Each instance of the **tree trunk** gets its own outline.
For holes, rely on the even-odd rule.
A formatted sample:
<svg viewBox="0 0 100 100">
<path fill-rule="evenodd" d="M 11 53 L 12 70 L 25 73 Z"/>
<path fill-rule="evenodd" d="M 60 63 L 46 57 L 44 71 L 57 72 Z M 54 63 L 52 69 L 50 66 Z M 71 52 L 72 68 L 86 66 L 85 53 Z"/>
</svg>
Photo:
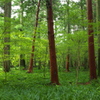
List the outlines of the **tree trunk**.
<svg viewBox="0 0 100 100">
<path fill-rule="evenodd" d="M 20 30 L 22 33 L 23 29 L 23 9 L 22 4 L 23 6 L 23 0 L 20 0 L 20 26 L 21 24 Z M 24 67 L 24 69 L 26 69 L 25 60 L 25 54 L 20 54 L 20 63 L 19 61 L 20 65 L 19 63 L 20 67 Z M 20 50 L 21 52 L 22 50 L 22 44 Z"/>
<path fill-rule="evenodd" d="M 100 30 L 100 23 L 99 25 L 100 19 L 100 0 L 97 0 L 96 7 L 97 5 L 97 21 L 98 27 L 97 25 L 98 38 L 98 75 L 100 78 L 100 32 L 99 34 Z"/>
<path fill-rule="evenodd" d="M 25 55 L 24 54 L 20 54 L 20 67 L 24 67 L 24 69 L 26 69 L 25 60 Z"/>
<path fill-rule="evenodd" d="M 92 8 L 92 0 L 87 0 L 87 6 L 88 14 L 87 12 L 88 16 L 88 47 L 89 57 L 89 61 L 90 75 L 90 80 L 96 79 L 97 78 L 96 71 L 95 58 L 94 45 L 94 41 L 93 28 L 93 24 L 92 26 L 93 21 Z"/>
<path fill-rule="evenodd" d="M 66 63 L 67 61 L 66 66 L 66 71 L 69 72 L 70 71 L 69 68 L 69 54 L 68 54 L 66 59 L 67 59 Z"/>
<path fill-rule="evenodd" d="M 10 70 L 10 38 L 11 24 L 11 0 L 8 1 L 10 2 L 5 2 L 4 11 L 4 60 L 3 65 L 4 63 L 3 67 L 4 65 L 4 70 L 5 72 L 9 72 Z"/>
<path fill-rule="evenodd" d="M 55 84 L 59 85 L 58 75 L 57 64 L 56 58 L 55 45 L 54 35 L 53 22 L 53 17 L 52 4 L 52 0 L 46 0 L 47 11 L 47 15 L 48 27 L 48 32 L 49 46 L 50 60 L 51 75 L 51 84 Z"/>
<path fill-rule="evenodd" d="M 70 24 L 69 11 L 69 0 L 67 2 L 68 10 L 67 8 L 68 20 L 68 34 L 70 34 Z M 69 72 L 70 71 L 69 68 L 69 64 L 70 66 L 69 61 L 70 56 L 69 51 L 69 47 L 68 49 L 68 53 L 66 59 L 67 57 L 66 61 L 67 59 L 66 63 L 67 61 L 66 66 L 66 71 Z"/>
<path fill-rule="evenodd" d="M 82 25 L 82 30 L 84 31 L 85 30 L 84 21 L 84 14 L 83 9 L 84 11 L 84 5 L 83 0 L 80 1 L 81 5 L 80 3 L 81 13 Z M 84 2 L 85 2 L 85 1 L 84 0 Z"/>
<path fill-rule="evenodd" d="M 30 65 L 29 63 L 28 73 L 31 73 L 33 70 L 33 63 L 34 51 L 35 48 L 34 43 L 35 45 L 36 32 L 38 24 L 38 17 L 40 9 L 40 4 L 41 0 L 39 0 L 37 7 L 36 20 L 34 32 L 33 40 L 32 47 L 32 51 L 30 59 Z"/>
</svg>

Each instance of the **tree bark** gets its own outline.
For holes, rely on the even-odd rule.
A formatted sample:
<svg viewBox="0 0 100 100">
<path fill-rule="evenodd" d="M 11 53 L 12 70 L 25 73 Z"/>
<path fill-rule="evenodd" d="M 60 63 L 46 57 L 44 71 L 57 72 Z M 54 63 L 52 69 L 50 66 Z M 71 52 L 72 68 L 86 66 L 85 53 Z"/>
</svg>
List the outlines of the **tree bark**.
<svg viewBox="0 0 100 100">
<path fill-rule="evenodd" d="M 8 1 L 10 2 L 5 2 L 4 11 L 4 63 L 3 61 L 4 70 L 5 72 L 9 72 L 10 70 L 10 38 L 11 24 L 11 0 Z"/>
<path fill-rule="evenodd" d="M 100 78 L 100 23 L 99 25 L 100 19 L 100 0 L 97 0 L 97 5 L 96 3 L 97 9 L 97 21 L 98 27 L 97 25 L 98 38 L 98 75 Z"/>
<path fill-rule="evenodd" d="M 93 24 L 92 26 L 93 21 L 92 8 L 92 0 L 87 0 L 87 7 L 88 13 L 87 11 L 88 19 L 88 47 L 89 57 L 89 61 L 90 75 L 90 80 L 96 79 L 97 78 L 96 71 L 95 58 L 94 45 L 94 41 L 93 28 Z"/>
<path fill-rule="evenodd" d="M 49 46 L 50 60 L 51 75 L 51 84 L 55 84 L 59 85 L 58 75 L 57 64 L 56 57 L 55 44 L 54 35 L 53 22 L 53 17 L 52 4 L 52 0 L 46 0 L 47 11 L 47 15 L 48 27 L 48 32 Z"/>
<path fill-rule="evenodd" d="M 35 44 L 36 32 L 38 24 L 38 17 L 40 9 L 40 4 L 41 0 L 39 0 L 37 7 L 36 19 L 35 26 L 33 39 L 32 46 L 32 51 L 30 59 L 30 65 L 29 63 L 28 73 L 34 72 L 33 71 L 33 64 L 34 52 L 35 47 L 34 44 Z"/>
</svg>

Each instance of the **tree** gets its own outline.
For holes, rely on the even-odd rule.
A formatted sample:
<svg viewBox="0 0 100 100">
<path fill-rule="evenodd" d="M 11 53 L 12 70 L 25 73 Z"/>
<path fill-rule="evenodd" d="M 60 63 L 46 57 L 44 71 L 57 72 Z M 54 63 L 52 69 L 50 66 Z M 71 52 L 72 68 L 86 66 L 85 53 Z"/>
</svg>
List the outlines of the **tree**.
<svg viewBox="0 0 100 100">
<path fill-rule="evenodd" d="M 5 3 L 4 8 L 4 60 L 3 65 L 4 63 L 3 67 L 4 65 L 4 70 L 5 72 L 9 72 L 10 70 L 10 38 L 11 24 L 11 0 L 7 0 Z"/>
<path fill-rule="evenodd" d="M 90 80 L 96 79 L 97 78 L 96 74 L 96 70 L 95 59 L 94 44 L 94 39 L 93 35 L 94 37 L 93 32 L 93 24 L 92 26 L 93 21 L 92 8 L 92 0 L 87 0 L 87 9 L 88 13 L 87 11 L 88 19 L 88 49 L 89 57 L 89 61 L 90 75 Z"/>
<path fill-rule="evenodd" d="M 46 0 L 47 11 L 47 15 L 48 27 L 48 32 L 49 46 L 50 60 L 51 75 L 51 84 L 55 84 L 59 85 L 58 75 L 57 66 L 56 56 L 55 47 L 54 33 L 53 24 L 53 17 L 52 4 L 52 0 Z"/>
<path fill-rule="evenodd" d="M 99 24 L 100 20 L 100 0 L 97 0 L 97 21 L 98 27 L 97 25 L 98 38 L 98 75 L 100 78 L 100 22 Z"/>
<path fill-rule="evenodd" d="M 36 32 L 38 24 L 38 17 L 40 9 L 40 4 L 41 0 L 39 0 L 37 7 L 38 5 L 37 9 L 36 18 L 36 20 L 34 32 L 33 40 L 32 47 L 32 51 L 30 61 L 28 72 L 29 73 L 31 73 L 33 70 L 33 62 L 34 52 L 35 46 L 34 45 L 36 36 Z"/>
<path fill-rule="evenodd" d="M 69 0 L 67 2 L 68 9 L 67 7 L 68 20 L 68 26 L 67 24 L 68 28 L 68 33 L 69 35 L 71 30 L 69 29 L 71 29 L 70 26 L 71 28 L 69 15 L 70 14 L 69 11 L 70 13 L 69 8 Z M 67 60 L 66 67 L 66 71 L 70 72 L 68 71 L 70 71 L 69 68 L 69 63 L 70 59 L 69 61 L 70 56 L 69 51 L 69 47 L 68 49 L 68 53 L 66 58 Z"/>
<path fill-rule="evenodd" d="M 23 0 L 20 0 L 20 24 L 21 28 L 20 26 L 20 31 L 23 32 L 23 28 L 22 30 L 23 24 L 23 9 L 22 4 L 23 6 Z M 24 69 L 26 69 L 25 60 L 25 54 L 20 54 L 20 66 L 24 67 Z M 22 50 L 22 44 L 21 46 L 21 52 Z"/>
</svg>

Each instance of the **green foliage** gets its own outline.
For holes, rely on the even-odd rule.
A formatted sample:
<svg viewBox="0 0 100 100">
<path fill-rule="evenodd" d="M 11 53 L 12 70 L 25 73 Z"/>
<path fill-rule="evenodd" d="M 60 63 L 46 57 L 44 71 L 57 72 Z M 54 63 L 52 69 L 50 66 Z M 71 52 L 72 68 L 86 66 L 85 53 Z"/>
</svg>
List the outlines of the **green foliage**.
<svg viewBox="0 0 100 100">
<path fill-rule="evenodd" d="M 56 2 L 56 1 L 57 0 L 53 1 L 53 5 L 54 23 L 54 27 L 56 46 L 56 54 L 57 58 L 58 66 L 62 68 L 65 67 L 66 58 L 67 54 L 70 54 L 70 61 L 72 61 L 73 66 L 77 66 L 74 64 L 78 62 L 77 58 L 79 57 L 81 58 L 80 61 L 81 65 L 80 66 L 85 63 L 84 59 L 87 59 L 88 56 L 87 51 L 88 53 L 87 40 L 87 35 L 86 31 L 87 29 L 86 10 L 86 5 L 84 0 L 81 2 L 74 2 L 70 0 L 69 1 L 69 6 L 67 1 L 64 2 L 64 4 L 60 3 L 60 0 Z M 20 6 L 22 8 L 20 9 L 12 10 L 12 14 L 16 14 L 14 18 L 11 18 L 11 24 L 10 45 L 10 57 L 11 63 L 13 66 L 17 66 L 19 65 L 20 55 L 21 54 L 25 55 L 25 58 L 24 58 L 27 64 L 27 66 L 29 65 L 29 61 L 31 52 L 32 41 L 34 32 L 34 28 L 36 13 L 37 6 L 38 0 L 30 0 L 24 1 L 24 3 L 20 5 L 20 0 L 13 0 L 12 7 L 16 6 Z M 45 0 L 43 0 L 41 3 L 40 9 L 38 29 L 37 28 L 35 47 L 35 53 L 34 51 L 35 57 L 35 61 L 38 66 L 40 61 L 42 64 L 39 66 L 45 66 L 48 64 L 49 60 L 49 54 L 47 29 L 47 20 Z M 4 18 L 2 17 L 0 17 L 0 34 L 1 32 L 0 39 L 0 46 L 1 44 L 0 53 L 1 53 L 0 58 L 4 57 L 3 56 L 3 45 L 4 47 L 3 38 L 4 36 L 2 35 L 4 26 L 3 24 Z M 23 16 L 22 21 L 23 19 L 23 23 L 21 26 L 20 19 L 21 15 L 20 17 L 21 10 L 24 12 Z M 70 24 L 71 31 L 69 35 L 68 33 L 68 28 L 67 30 L 68 24 L 69 22 Z M 1 68 L 2 66 L 2 59 L 0 60 L 1 64 Z M 95 37 L 95 45 L 97 40 Z M 81 10 L 81 5 L 84 8 L 82 9 Z M 95 48 L 98 49 L 96 44 Z M 97 26 L 94 24 L 93 22 L 93 26 Z M 81 28 L 84 27 L 84 30 Z M 5 0 L 0 1 L 1 2 Z M 0 7 L 2 7 L 1 4 Z M 69 14 L 68 12 L 69 10 Z"/>
<path fill-rule="evenodd" d="M 12 69 L 12 71 L 8 73 L 7 74 L 7 79 L 5 82 L 4 77 L 4 72 L 0 71 L 0 99 L 3 100 L 37 100 L 71 100 L 99 100 L 100 98 L 99 96 L 100 92 L 100 88 L 99 83 L 100 85 L 100 79 L 98 79 L 98 82 L 95 81 L 90 84 L 86 85 L 78 84 L 75 83 L 75 72 L 73 71 L 70 73 L 63 72 L 59 72 L 59 76 L 60 82 L 61 85 L 50 85 L 49 83 L 48 85 L 50 76 L 47 70 L 46 75 L 45 79 L 43 76 L 42 70 L 40 70 L 34 69 L 34 73 L 33 74 L 29 74 L 24 71 L 19 71 Z M 87 74 L 88 76 L 88 72 L 81 71 L 80 76 L 80 82 L 86 82 L 88 81 Z"/>
</svg>

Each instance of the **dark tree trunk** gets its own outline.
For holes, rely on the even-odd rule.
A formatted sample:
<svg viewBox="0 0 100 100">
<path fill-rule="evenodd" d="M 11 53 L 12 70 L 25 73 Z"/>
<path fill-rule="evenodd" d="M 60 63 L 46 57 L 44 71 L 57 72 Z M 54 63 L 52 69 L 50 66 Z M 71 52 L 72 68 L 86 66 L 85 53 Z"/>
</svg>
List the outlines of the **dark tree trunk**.
<svg viewBox="0 0 100 100">
<path fill-rule="evenodd" d="M 32 51 L 30 59 L 30 65 L 29 63 L 28 73 L 31 73 L 33 70 L 33 64 L 34 52 L 35 47 L 34 44 L 35 44 L 36 32 L 38 24 L 38 17 L 40 9 L 40 4 L 41 0 L 39 0 L 37 7 L 36 20 L 35 26 L 33 39 L 32 46 Z"/>
<path fill-rule="evenodd" d="M 25 55 L 24 54 L 20 54 L 20 68 L 21 66 L 25 68 L 23 69 L 26 69 L 25 60 Z"/>
<path fill-rule="evenodd" d="M 59 85 L 58 75 L 57 64 L 56 58 L 55 45 L 54 35 L 53 22 L 53 17 L 52 4 L 52 0 L 46 0 L 47 11 L 47 15 L 48 19 L 47 17 L 48 21 L 47 19 L 48 23 L 48 32 L 49 46 L 50 60 L 51 75 L 51 84 L 55 84 Z"/>
<path fill-rule="evenodd" d="M 10 2 L 5 2 L 4 11 L 4 63 L 3 61 L 4 66 L 4 70 L 5 72 L 9 72 L 10 70 L 10 38 L 11 24 L 11 0 L 8 1 Z"/>
<path fill-rule="evenodd" d="M 87 0 L 87 6 L 88 14 L 87 12 L 88 16 L 88 48 L 89 52 L 88 50 L 89 54 L 89 61 L 90 75 L 90 80 L 96 79 L 97 78 L 96 71 L 95 58 L 94 45 L 94 41 L 93 28 L 93 24 L 92 26 L 93 21 L 92 8 L 92 0 Z"/>
<path fill-rule="evenodd" d="M 21 27 L 20 30 L 22 33 L 23 29 L 23 9 L 22 4 L 23 6 L 23 0 L 20 0 L 20 23 Z M 26 69 L 25 60 L 25 54 L 20 54 L 20 63 L 19 61 L 20 65 L 19 63 L 20 67 L 24 67 L 24 69 Z M 22 44 L 20 50 L 21 52 L 22 50 Z"/>
<path fill-rule="evenodd" d="M 66 71 L 69 72 L 70 71 L 69 68 L 69 54 L 68 54 L 66 59 L 67 59 L 66 67 Z"/>
<path fill-rule="evenodd" d="M 98 75 L 100 78 L 100 23 L 99 25 L 100 19 L 100 0 L 97 0 L 97 24 L 98 22 L 97 32 L 99 32 L 98 35 Z"/>
</svg>

